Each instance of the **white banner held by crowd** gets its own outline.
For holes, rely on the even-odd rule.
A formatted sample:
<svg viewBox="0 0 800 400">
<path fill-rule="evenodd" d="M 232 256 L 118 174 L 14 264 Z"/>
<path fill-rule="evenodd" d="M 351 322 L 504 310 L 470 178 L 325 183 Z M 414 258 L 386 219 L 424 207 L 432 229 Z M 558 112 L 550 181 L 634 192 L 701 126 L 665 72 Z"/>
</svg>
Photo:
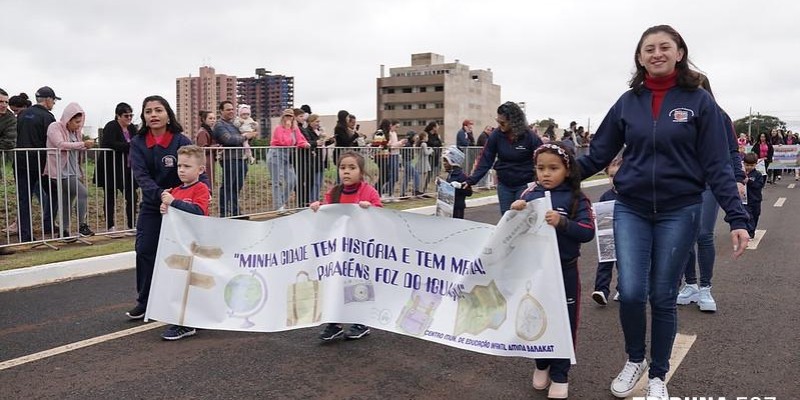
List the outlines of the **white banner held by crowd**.
<svg viewBox="0 0 800 400">
<path fill-rule="evenodd" d="M 507 212 L 497 227 L 477 222 L 424 216 L 405 212 L 340 204 L 324 206 L 316 213 L 308 210 L 286 217 L 258 222 L 196 216 L 172 208 L 164 217 L 146 318 L 205 329 L 272 332 L 320 325 L 325 322 L 358 323 L 455 347 L 488 354 L 532 358 L 574 358 L 555 232 L 544 220 L 545 211 L 551 208 L 549 197 L 529 203 L 527 210 Z"/>
</svg>

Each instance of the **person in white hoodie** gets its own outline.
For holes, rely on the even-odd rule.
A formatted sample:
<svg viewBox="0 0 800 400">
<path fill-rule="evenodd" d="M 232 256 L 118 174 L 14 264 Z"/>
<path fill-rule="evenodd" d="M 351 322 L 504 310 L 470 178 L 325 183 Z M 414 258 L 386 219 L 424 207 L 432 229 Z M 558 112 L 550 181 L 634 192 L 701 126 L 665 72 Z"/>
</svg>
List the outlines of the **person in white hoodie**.
<svg viewBox="0 0 800 400">
<path fill-rule="evenodd" d="M 82 151 L 94 147 L 94 140 L 82 140 L 82 130 L 85 119 L 85 113 L 79 104 L 73 102 L 67 105 L 59 121 L 52 122 L 48 127 L 46 144 L 48 151 L 44 174 L 49 177 L 50 185 L 50 193 L 57 193 L 59 219 L 62 230 L 62 237 L 70 237 L 69 229 L 70 225 L 70 209 L 73 202 L 77 197 L 79 227 L 79 233 L 83 236 L 90 236 L 94 235 L 87 223 L 88 190 L 83 181 L 84 173 L 81 166 L 81 160 L 85 157 Z"/>
</svg>

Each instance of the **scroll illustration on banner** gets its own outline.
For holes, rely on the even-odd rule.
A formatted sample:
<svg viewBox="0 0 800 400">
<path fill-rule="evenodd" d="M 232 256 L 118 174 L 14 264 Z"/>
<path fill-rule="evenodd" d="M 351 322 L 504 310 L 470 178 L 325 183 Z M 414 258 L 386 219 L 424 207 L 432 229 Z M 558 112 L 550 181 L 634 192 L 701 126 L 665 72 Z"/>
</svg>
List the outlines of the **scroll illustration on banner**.
<svg viewBox="0 0 800 400">
<path fill-rule="evenodd" d="M 574 358 L 555 230 L 544 222 L 544 214 L 551 206 L 549 196 L 529 203 L 524 210 L 507 212 L 496 226 L 459 219 L 437 218 L 400 211 L 343 204 L 325 205 L 316 212 L 307 211 L 267 221 L 247 221 L 200 217 L 175 209 L 164 216 L 146 318 L 204 329 L 271 332 L 317 326 L 324 323 L 356 323 L 457 348 L 498 356 Z M 214 248 L 197 244 L 215 243 Z"/>
<path fill-rule="evenodd" d="M 599 262 L 609 262 L 616 261 L 615 240 L 614 238 L 613 223 L 614 208 L 615 200 L 593 203 L 595 218 L 596 229 L 595 230 L 598 253 L 598 258 Z"/>
</svg>

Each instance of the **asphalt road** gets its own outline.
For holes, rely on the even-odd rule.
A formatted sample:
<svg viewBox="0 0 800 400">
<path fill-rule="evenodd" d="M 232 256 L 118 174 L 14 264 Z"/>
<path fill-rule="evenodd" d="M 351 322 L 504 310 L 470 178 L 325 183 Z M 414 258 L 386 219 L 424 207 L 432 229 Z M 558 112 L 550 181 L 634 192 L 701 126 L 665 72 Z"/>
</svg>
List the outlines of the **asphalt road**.
<svg viewBox="0 0 800 400">
<path fill-rule="evenodd" d="M 544 399 L 547 393 L 532 390 L 530 382 L 533 365 L 530 360 L 482 355 L 379 330 L 361 341 L 322 344 L 317 340 L 318 328 L 266 334 L 208 331 L 177 342 L 163 342 L 159 337 L 161 327 L 0 370 L 0 399 L 199 399 Z M 760 228 L 768 230 L 756 250 L 748 250 L 740 260 L 732 261 L 727 229 L 720 216 L 717 228 L 717 259 L 713 283 L 719 310 L 716 314 L 701 313 L 695 305 L 679 307 L 679 334 L 697 336 L 668 384 L 672 396 L 697 396 L 800 399 L 800 350 L 800 307 L 795 303 L 800 273 L 798 230 L 800 223 L 800 188 L 788 188 L 786 181 L 765 188 Z M 0 293 L 0 362 L 146 324 L 127 321 L 123 313 L 133 305 L 135 283 L 133 270 L 36 288 Z M 590 299 L 597 259 L 594 242 L 584 245 L 580 265 L 582 289 L 577 361 L 570 374 L 570 399 L 614 399 L 607 388 L 626 360 L 615 302 L 602 309 Z M 467 209 L 466 218 L 494 224 L 500 218 L 497 205 Z M 595 201 L 607 187 L 598 187 L 585 190 Z M 782 208 L 772 207 L 778 197 L 788 198 Z"/>
</svg>

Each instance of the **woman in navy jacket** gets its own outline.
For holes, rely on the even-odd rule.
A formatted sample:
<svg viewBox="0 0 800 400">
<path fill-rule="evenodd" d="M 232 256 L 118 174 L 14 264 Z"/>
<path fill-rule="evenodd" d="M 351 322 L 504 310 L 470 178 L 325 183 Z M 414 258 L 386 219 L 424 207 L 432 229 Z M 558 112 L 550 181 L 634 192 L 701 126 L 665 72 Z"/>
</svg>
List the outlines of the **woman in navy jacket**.
<svg viewBox="0 0 800 400">
<path fill-rule="evenodd" d="M 135 249 L 136 253 L 137 305 L 125 314 L 131 319 L 140 319 L 144 317 L 150 290 L 160 232 L 162 217 L 160 210 L 162 191 L 182 185 L 177 172 L 177 152 L 180 147 L 192 144 L 190 139 L 182 133 L 182 128 L 168 102 L 162 96 L 149 96 L 144 99 L 141 113 L 142 125 L 137 134 L 131 141 L 130 149 L 133 174 L 142 191 L 142 199 L 137 225 Z M 204 184 L 209 185 L 206 175 L 202 174 L 200 179 Z"/>
<path fill-rule="evenodd" d="M 590 177 L 606 166 L 623 149 L 623 164 L 613 180 L 618 192 L 614 215 L 614 225 L 620 297 L 620 315 L 628 361 L 610 387 L 616 397 L 628 397 L 648 366 L 645 353 L 646 307 L 648 299 L 651 305 L 651 357 L 647 396 L 668 397 L 665 379 L 677 326 L 676 304 L 677 288 L 690 248 L 697 239 L 703 189 L 709 184 L 731 227 L 731 237 L 735 258 L 742 254 L 749 239 L 746 229 L 748 218 L 742 206 L 730 162 L 723 116 L 709 93 L 698 88 L 702 76 L 689 68 L 688 49 L 681 35 L 669 25 L 649 27 L 641 36 L 634 56 L 636 71 L 630 83 L 631 90 L 623 94 L 601 123 L 591 143 L 590 154 L 578 160 L 583 177 Z"/>
</svg>

